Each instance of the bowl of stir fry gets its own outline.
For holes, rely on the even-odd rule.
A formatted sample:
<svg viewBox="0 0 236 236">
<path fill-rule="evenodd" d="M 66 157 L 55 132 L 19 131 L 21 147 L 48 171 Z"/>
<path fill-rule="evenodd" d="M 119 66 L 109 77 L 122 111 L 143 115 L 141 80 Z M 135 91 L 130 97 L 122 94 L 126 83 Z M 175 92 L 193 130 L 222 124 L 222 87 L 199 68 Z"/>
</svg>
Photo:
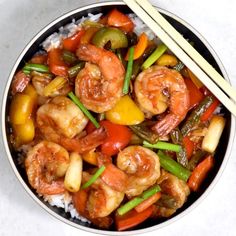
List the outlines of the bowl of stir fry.
<svg viewBox="0 0 236 236">
<path fill-rule="evenodd" d="M 86 231 L 110 235 L 142 233 L 167 225 L 183 215 L 199 203 L 217 181 L 225 166 L 232 144 L 235 131 L 235 123 L 230 113 L 221 105 L 219 101 L 200 81 L 123 2 L 108 2 L 95 4 L 77 9 L 62 16 L 51 23 L 38 33 L 26 47 L 18 58 L 11 72 L 5 91 L 2 113 L 4 142 L 10 163 L 17 177 L 30 196 L 48 212 L 65 223 Z M 165 18 L 227 79 L 227 75 L 221 63 L 212 49 L 199 33 L 181 19 L 166 11 L 158 9 Z"/>
</svg>

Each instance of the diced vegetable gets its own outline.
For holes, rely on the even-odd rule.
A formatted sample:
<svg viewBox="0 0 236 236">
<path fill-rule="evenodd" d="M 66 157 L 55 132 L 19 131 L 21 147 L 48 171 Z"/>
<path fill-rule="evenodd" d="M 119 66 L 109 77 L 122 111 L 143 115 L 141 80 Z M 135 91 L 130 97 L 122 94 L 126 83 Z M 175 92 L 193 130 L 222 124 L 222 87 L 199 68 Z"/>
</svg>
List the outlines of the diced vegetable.
<svg viewBox="0 0 236 236">
<path fill-rule="evenodd" d="M 188 159 L 190 159 L 193 153 L 194 148 L 194 144 L 190 139 L 188 136 L 184 136 L 186 137 L 183 137 L 183 145 L 186 151 Z"/>
<path fill-rule="evenodd" d="M 105 155 L 111 156 L 119 153 L 119 151 L 126 147 L 130 142 L 132 135 L 132 133 L 129 128 L 123 125 L 115 124 L 107 120 L 102 120 L 101 122 L 100 120 L 100 125 L 105 128 L 105 129 L 107 136 L 101 145 L 101 152 Z M 86 127 L 86 130 L 88 134 L 94 131 L 95 129 L 94 125 L 93 125 L 90 121 Z"/>
<path fill-rule="evenodd" d="M 52 48 L 48 53 L 48 59 L 50 72 L 56 75 L 61 76 L 67 76 L 68 72 L 68 67 L 63 60 L 62 54 L 62 50 L 58 48 Z"/>
<path fill-rule="evenodd" d="M 156 49 L 145 61 L 142 66 L 142 69 L 146 69 L 150 67 L 153 63 L 155 63 L 160 56 L 167 50 L 167 48 L 164 44 L 160 44 Z"/>
<path fill-rule="evenodd" d="M 94 125 L 97 128 L 101 127 L 100 126 L 98 122 L 96 120 L 87 109 L 74 94 L 75 93 L 71 92 L 69 93 L 68 94 L 68 95 L 71 99 L 81 110 L 90 120 Z"/>
<path fill-rule="evenodd" d="M 82 44 L 86 44 L 90 43 L 92 39 L 95 34 L 100 28 L 101 27 L 93 26 L 91 27 L 89 27 L 82 36 L 80 40 L 81 45 Z M 94 21 L 93 23 L 95 23 Z"/>
<path fill-rule="evenodd" d="M 73 78 L 74 77 L 78 75 L 76 74 L 78 74 L 80 70 L 84 68 L 85 62 L 79 62 L 78 64 L 74 66 L 69 68 L 68 70 L 68 74 L 69 78 Z"/>
<path fill-rule="evenodd" d="M 145 191 L 139 196 L 134 198 L 123 205 L 117 209 L 117 211 L 119 215 L 123 215 L 134 208 L 145 200 L 152 196 L 156 193 L 160 191 L 162 191 L 161 190 L 160 186 L 156 185 Z"/>
<path fill-rule="evenodd" d="M 72 152 L 70 155 L 70 162 L 67 170 L 65 176 L 64 180 L 64 184 L 66 189 L 71 192 L 75 192 L 79 191 L 81 183 L 82 177 L 82 159 L 80 155 L 78 153 Z"/>
<path fill-rule="evenodd" d="M 28 118 L 23 124 L 15 125 L 13 125 L 13 130 L 14 134 L 15 142 L 16 147 L 20 146 L 20 145 L 29 143 L 30 142 L 34 139 L 35 133 L 35 128 L 34 123 L 32 119 L 33 118 Z"/>
<path fill-rule="evenodd" d="M 201 92 L 192 81 L 192 80 L 188 78 L 184 78 L 186 79 L 184 80 L 188 90 L 190 96 L 189 97 L 190 99 L 189 110 L 193 108 L 194 107 L 199 104 L 199 102 L 203 100 L 204 96 Z"/>
<path fill-rule="evenodd" d="M 32 98 L 28 95 L 21 93 L 17 93 L 17 94 L 13 96 L 10 107 L 10 119 L 11 123 L 15 125 L 24 124 L 30 116 L 32 112 L 33 107 L 33 103 Z"/>
<path fill-rule="evenodd" d="M 105 170 L 105 166 L 101 166 L 96 172 L 86 183 L 82 185 L 81 189 L 85 189 L 87 188 L 95 182 L 104 171 Z"/>
<path fill-rule="evenodd" d="M 133 60 L 135 60 L 142 56 L 142 54 L 143 54 L 145 50 L 148 45 L 148 38 L 146 34 L 144 33 L 142 33 L 139 37 L 138 43 L 134 46 L 134 53 Z M 129 50 L 125 58 L 127 61 L 129 58 Z"/>
<path fill-rule="evenodd" d="M 70 65 L 71 65 L 75 64 L 78 60 L 78 59 L 75 54 L 70 51 L 64 50 L 63 49 L 62 55 L 64 62 L 65 62 Z"/>
<path fill-rule="evenodd" d="M 188 169 L 184 168 L 181 164 L 178 163 L 168 156 L 163 153 L 163 152 L 159 150 L 157 154 L 159 158 L 161 167 L 167 171 L 168 171 L 186 182 L 191 174 L 191 173 Z"/>
<path fill-rule="evenodd" d="M 205 151 L 199 150 L 191 157 L 191 158 L 188 164 L 188 169 L 191 171 L 195 170 L 194 169 L 197 165 L 202 159 L 204 156 L 205 158 L 206 153 Z"/>
<path fill-rule="evenodd" d="M 201 81 L 187 68 L 187 72 L 188 72 L 190 78 L 195 85 L 198 89 L 202 87 L 203 85 Z"/>
<path fill-rule="evenodd" d="M 129 51 L 129 57 L 127 66 L 126 73 L 124 81 L 123 90 L 123 94 L 128 94 L 129 90 L 129 87 L 132 74 L 133 62 L 134 51 L 134 47 L 131 47 Z"/>
<path fill-rule="evenodd" d="M 132 131 L 141 138 L 153 144 L 157 142 L 159 138 L 157 134 L 151 130 L 150 126 L 151 127 L 156 122 L 149 121 L 151 122 L 142 122 L 141 124 L 129 126 Z"/>
<path fill-rule="evenodd" d="M 201 103 L 192 111 L 190 115 L 185 122 L 181 129 L 182 134 L 185 136 L 193 129 L 195 125 L 196 125 L 200 122 L 200 118 L 201 116 L 206 110 L 213 102 L 213 97 L 211 96 L 206 96 Z"/>
<path fill-rule="evenodd" d="M 43 73 L 48 73 L 49 71 L 49 70 L 48 66 L 42 64 L 38 64 L 28 63 L 23 67 L 23 70 L 34 71 L 40 72 Z"/>
<path fill-rule="evenodd" d="M 126 214 L 121 216 L 118 214 L 116 214 L 115 219 L 116 226 L 118 231 L 120 231 L 128 229 L 137 225 L 143 222 L 151 216 L 155 208 L 153 205 L 152 206 L 143 211 L 139 213 L 137 211 L 133 210 L 130 211 Z"/>
<path fill-rule="evenodd" d="M 135 207 L 135 209 L 137 212 L 141 212 L 145 210 L 156 202 L 161 198 L 161 192 L 158 192 L 156 193 L 147 199 L 145 200 L 141 203 Z"/>
<path fill-rule="evenodd" d="M 90 164 L 95 165 L 97 165 L 97 152 L 96 154 L 95 149 L 93 149 L 87 152 L 82 154 L 82 159 Z"/>
<path fill-rule="evenodd" d="M 163 54 L 156 62 L 157 65 L 162 66 L 173 67 L 177 65 L 178 63 L 178 59 L 173 55 L 167 54 Z"/>
<path fill-rule="evenodd" d="M 213 102 L 206 110 L 201 116 L 200 119 L 203 123 L 204 122 L 211 118 L 212 117 L 214 112 L 219 105 L 220 103 L 218 99 L 214 97 L 214 101 Z"/>
<path fill-rule="evenodd" d="M 14 77 L 14 78 L 11 85 L 11 92 L 14 96 L 17 92 L 23 92 L 23 91 L 29 83 L 30 81 L 30 77 L 24 73 L 24 72 L 20 70 L 21 71 L 18 71 Z"/>
<path fill-rule="evenodd" d="M 73 52 L 76 50 L 80 42 L 80 40 L 85 31 L 83 29 L 77 32 L 73 35 L 70 37 L 64 39 L 62 43 L 63 44 L 63 48 L 66 50 Z"/>
<path fill-rule="evenodd" d="M 202 142 L 202 149 L 210 153 L 212 153 L 215 151 L 218 144 L 224 128 L 226 122 L 224 118 L 221 116 L 215 115 L 211 120 L 209 125 L 208 130 Z"/>
<path fill-rule="evenodd" d="M 130 97 L 127 95 L 125 95 L 119 100 L 113 108 L 105 113 L 105 118 L 113 123 L 123 125 L 133 125 L 141 123 L 144 119 L 145 118 L 143 113 Z"/>
<path fill-rule="evenodd" d="M 212 168 L 214 164 L 214 160 L 212 156 L 209 156 L 206 158 L 200 163 L 197 166 L 193 171 L 191 176 L 190 177 L 188 181 L 188 184 L 189 188 L 193 191 L 198 191 L 200 187 L 200 186 L 206 177 L 208 173 Z"/>
<path fill-rule="evenodd" d="M 131 139 L 132 134 L 130 130 L 125 126 L 111 123 L 111 122 L 107 120 L 104 120 L 100 122 L 100 125 L 104 127 L 107 133 L 107 138 L 106 138 L 101 146 L 101 151 L 102 153 L 110 156 L 113 155 L 117 154 L 118 152 L 128 145 Z"/>
<path fill-rule="evenodd" d="M 99 29 L 100 30 L 96 32 L 92 39 L 92 43 L 98 47 L 104 48 L 105 44 L 106 45 L 109 41 L 111 45 L 111 49 L 126 48 L 128 45 L 128 41 L 126 35 L 120 30 L 116 28 L 104 28 L 106 27 Z"/>
<path fill-rule="evenodd" d="M 107 19 L 107 23 L 109 26 L 113 26 L 118 27 L 123 30 L 127 32 L 132 32 L 134 27 L 134 25 L 131 19 L 126 15 L 122 13 L 116 9 L 113 9 L 109 14 Z"/>
<path fill-rule="evenodd" d="M 56 91 L 60 90 L 67 82 L 67 79 L 64 77 L 58 76 L 56 77 L 48 84 L 44 87 L 43 92 L 44 96 L 46 96 L 46 97 L 51 95 Z"/>
<path fill-rule="evenodd" d="M 181 148 L 181 146 L 179 145 L 165 142 L 159 141 L 157 143 L 153 144 L 148 143 L 147 141 L 143 141 L 143 143 L 144 147 L 151 148 L 160 149 L 172 151 L 176 152 L 180 152 Z"/>
</svg>

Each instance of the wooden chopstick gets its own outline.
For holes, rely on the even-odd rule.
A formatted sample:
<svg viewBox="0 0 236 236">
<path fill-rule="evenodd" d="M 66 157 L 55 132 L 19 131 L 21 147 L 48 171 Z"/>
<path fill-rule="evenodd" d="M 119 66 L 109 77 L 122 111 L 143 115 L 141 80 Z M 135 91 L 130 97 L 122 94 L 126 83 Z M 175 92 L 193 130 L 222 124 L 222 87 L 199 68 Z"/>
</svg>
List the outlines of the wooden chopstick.
<svg viewBox="0 0 236 236">
<path fill-rule="evenodd" d="M 169 36 L 166 32 L 165 23 L 161 28 L 159 21 L 158 21 L 160 13 L 155 13 L 158 12 L 154 9 L 155 14 L 153 14 L 153 9 L 152 11 L 149 7 L 144 9 L 142 8 L 147 7 L 146 0 L 123 0 L 133 11 L 135 13 L 141 18 L 144 22 L 161 40 L 164 43 L 199 79 L 221 102 L 224 106 L 236 116 L 236 106 L 233 101 L 228 98 L 233 92 L 233 96 L 235 96 L 235 93 L 232 88 L 229 84 L 230 90 L 230 94 L 228 92 L 228 88 L 222 87 L 220 82 L 219 82 L 224 92 L 219 88 L 199 66 L 190 56 L 177 44 L 173 38 Z M 211 66 L 210 66 L 213 70 L 215 69 Z M 152 17 L 149 15 L 152 14 Z"/>
<path fill-rule="evenodd" d="M 190 43 L 171 25 L 147 0 L 136 0 L 137 3 L 150 15 L 175 42 L 191 57 L 206 74 L 220 86 L 223 91 L 235 101 L 236 101 L 236 89 L 231 86 L 210 64 L 206 61 Z"/>
</svg>

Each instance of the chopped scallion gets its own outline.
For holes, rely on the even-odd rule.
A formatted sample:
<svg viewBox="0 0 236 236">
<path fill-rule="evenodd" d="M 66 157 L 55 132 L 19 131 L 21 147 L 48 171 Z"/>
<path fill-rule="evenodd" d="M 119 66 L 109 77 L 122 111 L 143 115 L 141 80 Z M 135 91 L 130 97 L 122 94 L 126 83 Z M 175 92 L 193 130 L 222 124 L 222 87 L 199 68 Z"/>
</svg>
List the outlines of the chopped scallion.
<svg viewBox="0 0 236 236">
<path fill-rule="evenodd" d="M 131 47 L 129 50 L 129 55 L 127 67 L 126 73 L 124 81 L 123 90 L 123 94 L 128 94 L 129 90 L 129 86 L 132 74 L 133 63 L 134 51 L 134 47 Z"/>
<path fill-rule="evenodd" d="M 88 187 L 94 183 L 104 171 L 105 170 L 105 166 L 104 165 L 100 167 L 96 172 L 86 183 L 82 185 L 81 189 L 84 189 Z"/>
<path fill-rule="evenodd" d="M 119 215 L 123 215 L 134 208 L 145 200 L 152 196 L 156 193 L 160 191 L 161 191 L 161 189 L 159 185 L 156 185 L 147 190 L 142 193 L 141 196 L 133 198 L 133 199 L 126 203 L 124 205 L 117 209 L 117 211 Z"/>
<path fill-rule="evenodd" d="M 35 71 L 45 73 L 49 73 L 49 67 L 45 65 L 42 64 L 28 63 L 23 67 L 23 72 L 24 70 L 31 71 Z"/>
<path fill-rule="evenodd" d="M 155 50 L 145 61 L 142 65 L 142 69 L 146 69 L 150 67 L 167 49 L 167 46 L 163 44 L 160 44 Z"/>
<path fill-rule="evenodd" d="M 181 150 L 181 146 L 177 144 L 167 143 L 169 142 L 158 141 L 158 142 L 154 144 L 150 144 L 149 142 L 145 141 L 143 141 L 144 148 L 145 147 L 159 149 L 167 150 L 176 152 L 180 152 Z"/>
<path fill-rule="evenodd" d="M 75 93 L 71 92 L 69 93 L 68 94 L 68 95 L 71 99 L 81 110 L 88 118 L 94 125 L 97 128 L 101 127 L 100 126 L 98 122 L 97 121 L 87 109 L 74 94 Z"/>
</svg>

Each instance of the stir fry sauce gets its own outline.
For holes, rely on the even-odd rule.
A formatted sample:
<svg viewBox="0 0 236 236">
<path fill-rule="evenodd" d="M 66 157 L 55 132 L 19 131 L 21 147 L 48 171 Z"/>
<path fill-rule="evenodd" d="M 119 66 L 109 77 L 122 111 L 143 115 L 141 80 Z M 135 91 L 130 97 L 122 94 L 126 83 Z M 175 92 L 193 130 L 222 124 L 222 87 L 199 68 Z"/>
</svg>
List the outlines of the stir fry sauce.
<svg viewBox="0 0 236 236">
<path fill-rule="evenodd" d="M 96 21 L 86 21 L 78 26 L 76 32 L 61 39 L 59 43 L 35 54 L 14 76 L 11 88 L 12 97 L 9 116 L 12 129 L 12 144 L 17 152 L 24 150 L 24 166 L 30 186 L 41 196 L 61 194 L 69 194 L 77 213 L 99 227 L 108 229 L 114 224 L 119 231 L 132 228 L 150 218 L 168 218 L 185 204 L 192 192 L 200 191 L 202 184 L 209 177 L 209 172 L 214 165 L 214 157 L 225 123 L 225 118 L 217 112 L 221 104 L 198 80 L 164 44 L 155 39 L 149 39 L 147 32 L 135 33 L 136 26 L 131 17 L 114 8 L 110 13 Z"/>
</svg>

